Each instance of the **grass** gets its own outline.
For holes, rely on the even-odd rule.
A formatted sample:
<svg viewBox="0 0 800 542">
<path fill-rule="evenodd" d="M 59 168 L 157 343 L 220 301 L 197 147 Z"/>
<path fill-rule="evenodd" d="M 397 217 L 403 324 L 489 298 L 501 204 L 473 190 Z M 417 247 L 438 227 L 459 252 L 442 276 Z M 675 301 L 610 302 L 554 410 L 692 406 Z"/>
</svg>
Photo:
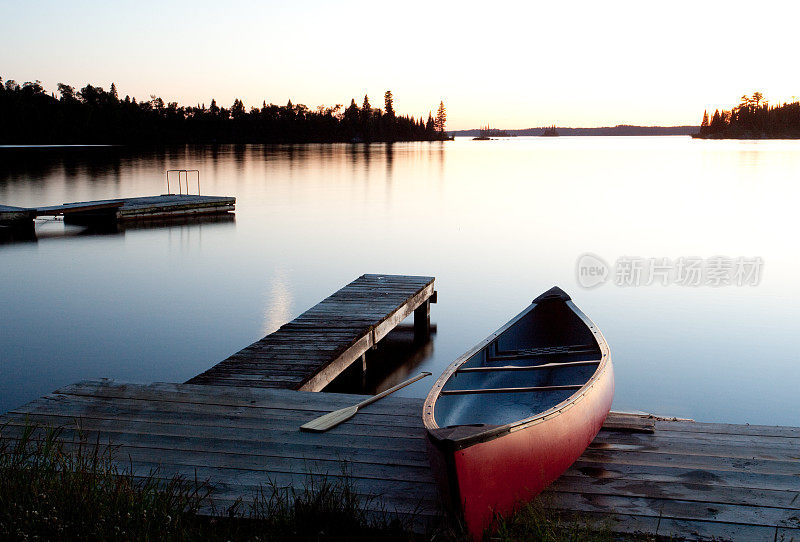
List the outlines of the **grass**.
<svg viewBox="0 0 800 542">
<path fill-rule="evenodd" d="M 545 542 L 610 542 L 616 539 L 607 525 L 589 524 L 545 506 L 545 499 L 540 498 L 520 506 L 516 513 L 506 518 L 496 517 L 496 532 L 487 535 L 483 538 L 504 542 L 530 540 Z"/>
<path fill-rule="evenodd" d="M 226 540 L 373 540 L 377 538 L 392 540 L 411 540 L 416 538 L 409 527 L 387 513 L 376 513 L 366 510 L 369 503 L 357 496 L 348 480 L 333 482 L 324 477 L 313 478 L 309 486 L 299 491 L 268 485 L 262 488 L 250 503 L 239 502 L 229 510 L 228 518 L 211 518 L 197 513 L 212 506 L 213 489 L 207 482 L 174 477 L 166 481 L 155 472 L 142 477 L 134 475 L 132 469 L 121 467 L 115 456 L 116 448 L 83 440 L 65 441 L 59 429 L 26 426 L 0 426 L 0 540 Z"/>
<path fill-rule="evenodd" d="M 0 438 L 0 539 L 41 540 L 85 539 L 89 540 L 116 539 L 160 540 L 164 533 L 184 533 L 195 513 L 207 497 L 209 489 L 202 484 L 193 484 L 177 477 L 165 482 L 156 478 L 154 473 L 141 479 L 121 471 L 113 460 L 113 448 L 101 446 L 98 441 L 93 445 L 79 444 L 72 446 L 60 439 L 60 430 L 51 429 L 43 430 L 27 424 L 12 439 Z M 9 428 L 2 427 L 3 437 Z"/>
<path fill-rule="evenodd" d="M 153 540 L 296 541 L 380 540 L 401 541 L 423 540 L 460 542 L 470 540 L 461 529 L 444 520 L 423 535 L 414 534 L 409 523 L 400 521 L 396 515 L 380 511 L 380 500 L 367 501 L 355 493 L 347 475 L 332 481 L 324 477 L 311 477 L 307 486 L 297 491 L 272 484 L 262 487 L 250 502 L 239 501 L 229 509 L 228 517 L 213 518 L 197 513 L 213 506 L 213 489 L 207 482 L 176 477 L 165 480 L 154 471 L 145 476 L 135 476 L 131 469 L 115 459 L 116 447 L 83 440 L 65 441 L 59 429 L 29 425 L 0 427 L 0 540 Z M 498 518 L 496 532 L 486 533 L 484 540 L 561 542 L 618 540 L 606 529 L 567 520 L 544 507 L 541 500 L 520 507 L 517 513 L 507 518 Z"/>
</svg>

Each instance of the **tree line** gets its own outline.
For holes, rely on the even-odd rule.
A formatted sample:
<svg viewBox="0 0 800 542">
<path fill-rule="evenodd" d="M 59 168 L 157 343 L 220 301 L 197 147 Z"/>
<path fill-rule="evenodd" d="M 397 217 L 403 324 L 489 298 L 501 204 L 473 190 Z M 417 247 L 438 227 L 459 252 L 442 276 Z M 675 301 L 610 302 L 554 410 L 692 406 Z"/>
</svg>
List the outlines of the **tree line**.
<svg viewBox="0 0 800 542">
<path fill-rule="evenodd" d="M 39 81 L 21 83 L 0 78 L 0 144 L 99 144 L 246 143 L 359 142 L 423 141 L 447 139 L 445 106 L 441 101 L 435 118 L 430 112 L 427 117 L 400 116 L 395 112 L 391 90 L 385 92 L 383 109 L 373 107 L 366 94 L 360 107 L 353 98 L 346 109 L 341 103 L 331 107 L 321 105 L 313 109 L 290 101 L 284 106 L 263 102 L 261 107 L 246 108 L 238 97 L 229 108 L 219 106 L 213 98 L 209 105 L 185 106 L 151 95 L 149 100 L 139 101 L 129 96 L 120 99 L 115 83 L 108 90 L 89 84 L 79 90 L 62 83 L 58 83 L 58 95 L 46 91 Z"/>
<path fill-rule="evenodd" d="M 711 117 L 705 110 L 699 132 L 693 136 L 698 138 L 717 139 L 748 139 L 771 138 L 800 138 L 800 102 L 796 101 L 775 106 L 770 106 L 761 92 L 755 92 L 751 96 L 743 95 L 738 105 L 729 110 L 716 110 Z"/>
</svg>

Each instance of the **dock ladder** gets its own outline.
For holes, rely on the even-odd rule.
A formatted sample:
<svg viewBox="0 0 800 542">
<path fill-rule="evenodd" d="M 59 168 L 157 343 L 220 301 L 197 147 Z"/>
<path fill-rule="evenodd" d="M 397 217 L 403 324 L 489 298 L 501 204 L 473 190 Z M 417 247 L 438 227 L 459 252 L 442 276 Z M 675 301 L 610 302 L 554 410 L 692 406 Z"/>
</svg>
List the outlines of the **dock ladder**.
<svg viewBox="0 0 800 542">
<path fill-rule="evenodd" d="M 167 194 L 171 194 L 170 189 L 170 173 L 177 174 L 179 187 L 179 195 L 183 195 L 183 185 L 185 180 L 186 195 L 189 195 L 189 178 L 191 173 L 194 173 L 196 177 L 197 187 L 197 195 L 200 195 L 199 170 L 195 169 L 171 169 L 166 171 Z"/>
</svg>

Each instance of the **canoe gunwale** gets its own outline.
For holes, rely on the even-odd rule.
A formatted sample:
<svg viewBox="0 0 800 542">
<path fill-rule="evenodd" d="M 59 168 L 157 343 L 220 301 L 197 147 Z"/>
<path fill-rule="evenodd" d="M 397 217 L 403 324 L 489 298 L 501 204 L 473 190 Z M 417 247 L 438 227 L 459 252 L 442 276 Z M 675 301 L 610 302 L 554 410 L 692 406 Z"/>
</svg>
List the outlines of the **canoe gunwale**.
<svg viewBox="0 0 800 542">
<path fill-rule="evenodd" d="M 581 402 L 611 365 L 609 348 L 602 333 L 596 325 L 565 295 L 560 299 L 582 320 L 594 337 L 600 350 L 600 358 L 597 369 L 581 388 L 560 403 L 533 416 L 503 425 L 470 425 L 458 426 L 468 431 L 461 431 L 461 436 L 454 438 L 450 436 L 451 432 L 439 427 L 435 419 L 435 405 L 446 382 L 453 376 L 460 366 L 531 312 L 538 304 L 551 301 L 553 297 L 540 296 L 529 306 L 499 329 L 484 339 L 453 362 L 442 374 L 433 385 L 425 401 L 423 409 L 423 421 L 432 443 L 443 451 L 452 452 L 495 439 L 509 433 L 515 432 L 551 419 Z"/>
</svg>

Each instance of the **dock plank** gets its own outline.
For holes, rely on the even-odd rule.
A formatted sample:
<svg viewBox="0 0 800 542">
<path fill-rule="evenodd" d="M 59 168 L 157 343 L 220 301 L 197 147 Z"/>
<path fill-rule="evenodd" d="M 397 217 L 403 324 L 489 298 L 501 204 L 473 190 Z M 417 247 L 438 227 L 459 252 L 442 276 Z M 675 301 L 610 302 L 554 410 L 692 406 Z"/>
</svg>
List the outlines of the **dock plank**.
<svg viewBox="0 0 800 542">
<path fill-rule="evenodd" d="M 165 480 L 178 473 L 214 484 L 213 504 L 203 512 L 223 515 L 239 498 L 247 502 L 261 489 L 274 485 L 301 490 L 314 479 L 349 480 L 369 511 L 388 510 L 404 518 L 435 522 L 439 513 L 436 486 L 427 460 L 426 439 L 420 415 L 423 400 L 390 396 L 371 405 L 346 422 L 323 434 L 299 432 L 299 425 L 324 413 L 360 402 L 362 396 L 289 390 L 162 383 L 139 385 L 102 381 L 83 381 L 66 387 L 5 414 L 0 421 L 4 438 L 16 438 L 27 422 L 62 428 L 63 438 L 113 445 L 123 467 L 132 467 L 142 477 L 155 468 Z M 696 432 L 691 422 L 655 420 L 654 430 L 647 418 L 614 413 L 585 454 L 541 496 L 542 503 L 582 522 L 594 521 L 617 532 L 690 539 L 792 540 L 800 530 L 800 461 L 792 458 L 793 428 L 751 429 L 743 425 L 701 424 Z"/>
<path fill-rule="evenodd" d="M 320 391 L 330 382 L 430 298 L 434 292 L 434 278 L 423 276 L 385 275 L 366 274 L 358 278 L 269 335 L 233 354 L 213 367 L 189 380 L 188 383 L 237 387 L 277 388 L 310 391 Z"/>
<path fill-rule="evenodd" d="M 61 429 L 61 436 L 73 450 L 79 441 L 112 445 L 122 468 L 132 467 L 136 475 L 144 476 L 155 470 L 166 480 L 177 474 L 209 481 L 215 486 L 214 499 L 223 514 L 225 507 L 272 484 L 301 490 L 310 480 L 324 478 L 334 482 L 347 480 L 367 503 L 380 496 L 373 510 L 387 510 L 407 516 L 434 517 L 438 510 L 437 492 L 428 461 L 424 431 L 420 423 L 421 401 L 392 397 L 364 408 L 356 417 L 323 434 L 300 432 L 302 424 L 322 414 L 363 400 L 363 396 L 268 389 L 232 388 L 183 384 L 130 385 L 106 381 L 85 381 L 68 386 L 1 416 L 0 423 L 2 438 L 17 438 L 28 422 Z"/>
</svg>

